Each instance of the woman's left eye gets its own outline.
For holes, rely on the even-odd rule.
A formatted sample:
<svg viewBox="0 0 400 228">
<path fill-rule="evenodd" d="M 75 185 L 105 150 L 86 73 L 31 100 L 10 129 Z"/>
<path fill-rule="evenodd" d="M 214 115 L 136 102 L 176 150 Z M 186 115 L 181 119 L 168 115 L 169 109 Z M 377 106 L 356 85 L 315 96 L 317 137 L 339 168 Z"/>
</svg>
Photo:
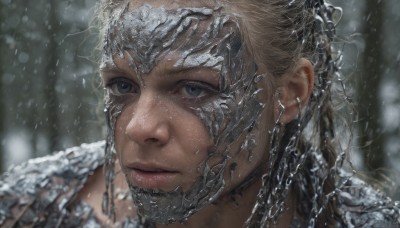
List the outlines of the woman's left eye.
<svg viewBox="0 0 400 228">
<path fill-rule="evenodd" d="M 200 86 L 192 85 L 185 85 L 183 89 L 184 89 L 184 94 L 185 94 L 192 97 L 199 97 L 204 94 L 204 89 L 199 87 Z"/>
<path fill-rule="evenodd" d="M 197 99 L 202 98 L 212 93 L 214 89 L 210 86 L 205 83 L 199 82 L 183 82 L 179 92 L 183 98 L 188 99 Z"/>
</svg>

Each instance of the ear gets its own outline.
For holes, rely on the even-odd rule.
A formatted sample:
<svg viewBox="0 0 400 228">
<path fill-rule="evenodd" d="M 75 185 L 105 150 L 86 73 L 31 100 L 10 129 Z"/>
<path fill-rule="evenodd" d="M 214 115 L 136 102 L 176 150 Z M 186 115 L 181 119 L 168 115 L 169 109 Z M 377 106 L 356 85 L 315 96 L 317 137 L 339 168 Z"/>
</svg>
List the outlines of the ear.
<svg viewBox="0 0 400 228">
<path fill-rule="evenodd" d="M 301 110 L 299 108 L 305 107 L 308 102 L 312 92 L 314 84 L 314 68 L 310 61 L 302 57 L 296 64 L 294 68 L 290 72 L 286 73 L 278 83 L 278 87 L 276 93 L 275 103 L 276 116 L 278 116 L 281 109 L 280 104 L 282 104 L 285 108 L 285 109 L 281 116 L 279 121 L 284 125 L 296 118 Z"/>
</svg>

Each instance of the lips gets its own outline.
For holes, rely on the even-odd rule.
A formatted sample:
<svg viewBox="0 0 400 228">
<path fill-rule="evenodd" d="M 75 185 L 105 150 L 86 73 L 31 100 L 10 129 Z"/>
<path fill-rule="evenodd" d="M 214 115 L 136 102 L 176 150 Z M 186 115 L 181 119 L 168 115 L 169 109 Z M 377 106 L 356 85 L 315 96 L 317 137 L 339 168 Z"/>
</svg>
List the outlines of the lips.
<svg viewBox="0 0 400 228">
<path fill-rule="evenodd" d="M 129 182 L 134 186 L 142 188 L 151 189 L 156 189 L 167 190 L 171 184 L 172 184 L 179 174 L 179 172 L 174 170 L 170 168 L 164 167 L 155 164 L 133 163 L 126 166 L 125 172 Z"/>
<path fill-rule="evenodd" d="M 160 166 L 155 164 L 151 164 L 137 163 L 133 163 L 127 165 L 128 168 L 137 170 L 145 172 L 175 172 L 175 171 L 169 168 Z"/>
</svg>

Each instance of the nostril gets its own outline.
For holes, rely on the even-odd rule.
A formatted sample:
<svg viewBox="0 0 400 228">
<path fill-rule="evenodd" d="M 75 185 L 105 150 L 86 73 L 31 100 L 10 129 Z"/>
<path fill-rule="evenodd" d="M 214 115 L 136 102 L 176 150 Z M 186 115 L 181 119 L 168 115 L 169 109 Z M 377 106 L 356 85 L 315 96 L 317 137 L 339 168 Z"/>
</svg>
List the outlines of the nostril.
<svg viewBox="0 0 400 228">
<path fill-rule="evenodd" d="M 146 142 L 151 143 L 155 143 L 159 141 L 158 139 L 154 138 L 150 138 L 146 139 Z"/>
</svg>

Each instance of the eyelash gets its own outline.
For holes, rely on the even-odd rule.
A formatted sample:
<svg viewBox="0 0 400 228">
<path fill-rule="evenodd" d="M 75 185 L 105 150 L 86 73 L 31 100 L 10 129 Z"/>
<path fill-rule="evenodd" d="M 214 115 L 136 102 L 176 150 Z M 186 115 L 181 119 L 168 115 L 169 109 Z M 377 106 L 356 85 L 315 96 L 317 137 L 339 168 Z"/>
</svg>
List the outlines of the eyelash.
<svg viewBox="0 0 400 228">
<path fill-rule="evenodd" d="M 133 82 L 127 79 L 123 78 L 116 78 L 111 80 L 106 84 L 106 88 L 110 90 L 112 94 L 118 96 L 122 96 L 128 94 L 135 93 L 139 93 L 139 87 Z M 129 91 L 123 92 L 119 91 L 118 85 L 122 85 L 118 83 L 126 83 L 124 84 L 130 86 Z"/>
<path fill-rule="evenodd" d="M 217 93 L 217 88 L 216 90 L 213 86 L 208 84 L 208 83 L 196 81 L 189 81 L 183 80 L 185 81 L 180 81 L 178 87 L 177 92 L 179 93 L 180 91 L 181 95 L 181 98 L 188 101 L 193 101 L 198 102 L 203 100 Z M 200 93 L 204 95 L 195 96 L 191 96 L 188 92 L 189 91 L 185 91 L 189 86 L 196 89 L 200 89 L 201 91 Z M 188 95 L 183 95 L 185 93 Z"/>
</svg>

